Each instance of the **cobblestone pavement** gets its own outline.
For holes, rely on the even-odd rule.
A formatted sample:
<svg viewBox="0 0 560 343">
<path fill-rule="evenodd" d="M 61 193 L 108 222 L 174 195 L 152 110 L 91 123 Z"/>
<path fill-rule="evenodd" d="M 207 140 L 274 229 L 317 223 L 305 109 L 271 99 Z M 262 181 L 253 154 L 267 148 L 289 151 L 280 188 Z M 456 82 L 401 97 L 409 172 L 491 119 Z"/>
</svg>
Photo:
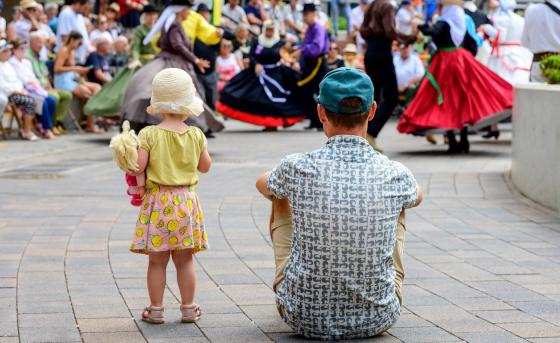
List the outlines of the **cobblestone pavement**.
<svg viewBox="0 0 560 343">
<path fill-rule="evenodd" d="M 145 286 L 146 257 L 127 252 L 138 211 L 127 203 L 123 174 L 113 165 L 107 145 L 109 136 L 70 135 L 51 142 L 30 143 L 18 141 L 0 142 L 0 308 L 0 342 L 225 342 L 300 341 L 276 314 L 271 286 L 274 264 L 267 227 L 269 204 L 258 196 L 253 183 L 259 174 L 272 166 L 285 154 L 319 147 L 325 140 L 322 134 L 303 132 L 300 126 L 275 133 L 261 133 L 255 128 L 228 121 L 228 130 L 209 142 L 215 162 L 211 173 L 202 177 L 198 190 L 205 210 L 211 250 L 197 255 L 198 278 L 197 299 L 206 313 L 196 325 L 179 323 L 178 292 L 171 263 L 165 302 L 167 323 L 161 326 L 148 325 L 139 321 L 140 310 L 149 303 Z M 490 143 L 474 137 L 470 156 L 446 156 L 444 145 L 430 146 L 424 139 L 397 135 L 392 123 L 382 134 L 381 141 L 390 157 L 403 162 L 413 170 L 427 196 L 421 207 L 408 212 L 408 229 L 405 247 L 406 276 L 404 289 L 405 303 L 399 323 L 375 342 L 560 342 L 560 217 L 524 199 L 513 190 L 506 175 L 511 163 L 510 134 Z"/>
</svg>

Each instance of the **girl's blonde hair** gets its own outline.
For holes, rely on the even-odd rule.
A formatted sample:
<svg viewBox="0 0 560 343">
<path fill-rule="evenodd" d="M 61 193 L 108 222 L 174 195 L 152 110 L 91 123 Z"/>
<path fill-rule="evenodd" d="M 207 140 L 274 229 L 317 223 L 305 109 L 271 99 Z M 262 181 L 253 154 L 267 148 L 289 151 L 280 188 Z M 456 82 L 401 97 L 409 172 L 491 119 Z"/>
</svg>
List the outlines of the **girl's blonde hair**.
<svg viewBox="0 0 560 343">
<path fill-rule="evenodd" d="M 138 165 L 137 161 L 138 155 L 137 151 L 140 145 L 140 141 L 134 130 L 131 130 L 129 121 L 124 121 L 122 125 L 123 132 L 113 137 L 110 142 L 110 148 L 112 148 L 114 160 L 119 168 L 125 172 L 134 171 L 138 170 Z"/>
</svg>

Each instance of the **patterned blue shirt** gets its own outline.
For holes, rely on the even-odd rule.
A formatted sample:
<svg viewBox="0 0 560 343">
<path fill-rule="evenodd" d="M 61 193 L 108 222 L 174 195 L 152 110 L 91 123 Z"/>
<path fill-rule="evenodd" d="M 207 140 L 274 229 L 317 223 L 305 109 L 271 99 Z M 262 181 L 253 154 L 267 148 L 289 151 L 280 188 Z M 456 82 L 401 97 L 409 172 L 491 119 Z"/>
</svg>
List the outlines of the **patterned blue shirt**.
<svg viewBox="0 0 560 343">
<path fill-rule="evenodd" d="M 407 168 L 374 151 L 365 139 L 357 136 L 339 135 L 330 138 L 321 149 L 311 152 L 287 156 L 272 172 L 268 180 L 268 187 L 275 197 L 289 199 L 293 217 L 293 228 L 290 260 L 285 269 L 285 278 L 277 290 L 277 302 L 285 307 L 284 320 L 298 333 L 310 338 L 331 339 L 344 339 L 368 337 L 384 332 L 400 317 L 400 307 L 395 291 L 392 254 L 396 239 L 396 229 L 398 217 L 402 209 L 413 207 L 417 197 L 417 186 L 415 178 Z"/>
</svg>

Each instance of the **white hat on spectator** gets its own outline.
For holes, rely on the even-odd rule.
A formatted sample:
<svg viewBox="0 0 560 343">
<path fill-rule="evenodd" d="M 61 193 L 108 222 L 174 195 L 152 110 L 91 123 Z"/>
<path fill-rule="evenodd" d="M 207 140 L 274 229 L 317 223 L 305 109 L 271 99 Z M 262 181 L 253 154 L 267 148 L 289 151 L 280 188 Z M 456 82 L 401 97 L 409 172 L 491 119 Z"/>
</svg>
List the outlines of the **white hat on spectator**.
<svg viewBox="0 0 560 343">
<path fill-rule="evenodd" d="M 20 3 L 20 7 L 24 9 L 33 8 L 37 7 L 39 4 L 34 0 L 21 0 Z"/>
<path fill-rule="evenodd" d="M 187 72 L 181 69 L 175 68 L 168 68 L 159 72 L 154 78 L 152 84 L 152 95 L 149 106 L 146 111 L 152 115 L 166 113 L 192 116 L 198 116 L 204 111 L 203 102 L 196 94 L 196 90 L 193 81 Z"/>
</svg>

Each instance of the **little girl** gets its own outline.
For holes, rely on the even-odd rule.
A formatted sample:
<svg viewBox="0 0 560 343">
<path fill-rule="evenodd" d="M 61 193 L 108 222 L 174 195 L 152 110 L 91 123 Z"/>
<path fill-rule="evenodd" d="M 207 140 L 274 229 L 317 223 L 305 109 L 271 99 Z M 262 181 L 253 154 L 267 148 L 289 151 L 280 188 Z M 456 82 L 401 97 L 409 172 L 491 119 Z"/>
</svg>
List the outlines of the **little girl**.
<svg viewBox="0 0 560 343">
<path fill-rule="evenodd" d="M 199 319 L 201 312 L 200 307 L 194 302 L 195 284 L 195 272 L 192 255 L 209 247 L 203 221 L 203 216 L 199 201 L 194 189 L 198 181 L 197 171 L 203 173 L 208 172 L 212 162 L 206 148 L 207 144 L 205 136 L 199 128 L 185 125 L 185 121 L 190 115 L 198 116 L 203 110 L 203 101 L 195 96 L 195 87 L 189 75 L 181 69 L 169 68 L 158 73 L 153 80 L 151 104 L 147 109 L 148 114 L 161 114 L 162 120 L 159 125 L 145 127 L 139 134 L 140 146 L 138 150 L 138 169 L 130 174 L 137 175 L 146 174 L 146 188 L 142 206 L 136 226 L 134 239 L 130 248 L 132 252 L 148 254 L 149 262 L 147 277 L 148 290 L 151 304 L 142 312 L 142 320 L 150 323 L 159 324 L 164 322 L 163 311 L 163 299 L 166 282 L 166 268 L 171 256 L 177 271 L 177 280 L 181 296 L 182 322 L 192 323 Z"/>
</svg>

